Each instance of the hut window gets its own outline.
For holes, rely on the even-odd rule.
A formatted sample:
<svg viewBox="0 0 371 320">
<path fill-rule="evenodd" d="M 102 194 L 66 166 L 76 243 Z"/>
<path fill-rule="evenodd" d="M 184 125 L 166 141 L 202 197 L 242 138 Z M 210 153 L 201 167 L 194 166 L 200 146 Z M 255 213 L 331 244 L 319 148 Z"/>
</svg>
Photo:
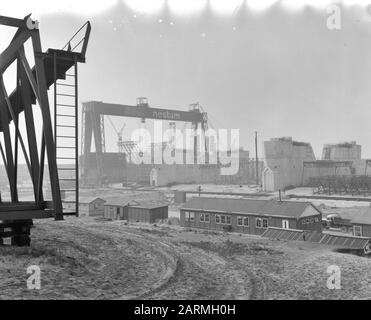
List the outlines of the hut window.
<svg viewBox="0 0 371 320">
<path fill-rule="evenodd" d="M 263 228 L 268 228 L 268 219 L 264 219 L 262 220 L 263 224 Z"/>
<path fill-rule="evenodd" d="M 231 225 L 231 217 L 230 216 L 226 216 L 226 223 L 227 225 Z"/>
<path fill-rule="evenodd" d="M 221 216 L 221 224 L 225 224 L 226 222 L 226 216 L 222 215 Z"/>
<path fill-rule="evenodd" d="M 262 228 L 262 219 L 260 218 L 256 218 L 256 228 Z"/>
<path fill-rule="evenodd" d="M 215 222 L 218 224 L 220 224 L 220 215 L 215 215 Z"/>
<path fill-rule="evenodd" d="M 243 224 L 243 217 L 237 217 L 237 224 L 238 226 L 242 226 Z"/>
<path fill-rule="evenodd" d="M 200 222 L 204 222 L 205 220 L 204 214 L 201 213 L 200 216 Z"/>
<path fill-rule="evenodd" d="M 205 222 L 210 222 L 210 215 L 209 214 L 205 214 Z"/>
<path fill-rule="evenodd" d="M 195 217 L 195 213 L 193 212 L 188 212 L 187 221 L 194 221 Z"/>
<path fill-rule="evenodd" d="M 244 218 L 243 221 L 243 223 L 245 227 L 249 226 L 249 218 Z"/>
<path fill-rule="evenodd" d="M 360 226 L 353 226 L 353 232 L 354 236 L 362 236 L 362 227 Z"/>
</svg>

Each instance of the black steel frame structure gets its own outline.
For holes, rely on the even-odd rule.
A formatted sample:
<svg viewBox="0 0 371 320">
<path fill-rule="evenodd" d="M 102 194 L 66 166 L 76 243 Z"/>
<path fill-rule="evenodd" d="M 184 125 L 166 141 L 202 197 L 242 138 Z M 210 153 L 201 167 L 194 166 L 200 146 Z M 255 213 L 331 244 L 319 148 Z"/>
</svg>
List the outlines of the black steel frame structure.
<svg viewBox="0 0 371 320">
<path fill-rule="evenodd" d="M 0 158 L 4 164 L 10 191 L 10 202 L 0 202 L 0 220 L 4 225 L 0 225 L 0 241 L 5 233 L 1 233 L 6 225 L 13 223 L 17 224 L 12 233 L 7 235 L 14 236 L 22 227 L 22 222 L 26 227 L 34 219 L 54 217 L 55 220 L 63 220 L 64 213 L 62 205 L 60 181 L 57 161 L 56 128 L 59 122 L 54 118 L 54 131 L 49 102 L 48 90 L 54 83 L 55 95 L 57 94 L 57 80 L 66 78 L 68 69 L 75 68 L 75 88 L 74 105 L 76 117 L 75 124 L 77 133 L 77 63 L 85 61 L 85 55 L 91 29 L 89 21 L 84 25 L 85 35 L 78 45 L 81 45 L 81 51 L 77 52 L 71 49 L 71 41 L 74 37 L 68 42 L 68 47 L 61 50 L 51 49 L 45 52 L 42 51 L 38 22 L 31 19 L 30 15 L 22 19 L 0 16 L 0 25 L 18 29 L 10 43 L 0 55 L 0 138 Z M 19 165 L 19 149 L 21 149 L 32 183 L 34 201 L 23 202 L 19 201 L 17 183 L 17 176 Z M 17 69 L 16 80 L 16 89 L 8 95 L 4 82 L 4 72 L 15 62 Z M 43 188 L 45 181 L 44 167 L 47 162 L 51 193 L 51 201 L 44 201 Z M 26 55 L 25 45 L 30 39 L 32 46 L 32 54 L 35 64 L 32 69 Z M 22 136 L 19 124 L 19 116 L 23 111 L 24 115 L 27 139 Z M 35 123 L 34 108 L 37 104 L 41 113 L 42 123 Z M 78 163 L 77 136 L 76 133 L 74 144 L 76 148 L 76 164 Z M 37 144 L 37 133 L 41 129 L 41 141 Z M 78 165 L 74 169 L 78 178 Z M 76 182 L 77 197 L 78 201 L 78 182 Z"/>
</svg>

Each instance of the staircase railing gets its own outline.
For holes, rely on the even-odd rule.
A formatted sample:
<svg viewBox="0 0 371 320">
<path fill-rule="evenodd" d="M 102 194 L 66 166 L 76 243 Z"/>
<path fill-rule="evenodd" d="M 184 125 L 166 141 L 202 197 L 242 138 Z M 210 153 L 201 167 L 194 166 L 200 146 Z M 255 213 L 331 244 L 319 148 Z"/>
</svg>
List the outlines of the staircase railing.
<svg viewBox="0 0 371 320">
<path fill-rule="evenodd" d="M 91 25 L 89 21 L 87 21 L 71 38 L 65 45 L 62 49 L 62 50 L 73 51 L 82 44 L 82 47 L 80 52 L 83 57 L 85 57 L 86 52 L 88 43 L 89 41 L 91 30 Z M 83 36 L 80 40 L 77 41 L 77 44 L 73 44 L 74 40 L 79 37 L 79 36 L 85 29 L 85 32 Z"/>
</svg>

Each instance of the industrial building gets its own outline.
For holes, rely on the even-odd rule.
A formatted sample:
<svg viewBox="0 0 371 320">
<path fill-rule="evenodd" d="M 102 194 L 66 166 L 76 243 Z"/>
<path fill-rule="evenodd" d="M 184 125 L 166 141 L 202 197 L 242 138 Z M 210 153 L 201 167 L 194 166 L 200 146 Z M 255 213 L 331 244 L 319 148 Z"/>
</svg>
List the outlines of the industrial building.
<svg viewBox="0 0 371 320">
<path fill-rule="evenodd" d="M 131 222 L 154 223 L 160 220 L 168 219 L 168 203 L 155 201 L 129 200 L 131 201 L 116 199 L 118 200 L 109 200 L 104 206 L 104 218 L 112 220 L 125 220 Z"/>
<path fill-rule="evenodd" d="M 302 179 L 303 165 L 304 161 L 315 161 L 315 156 L 312 147 L 309 143 L 303 142 L 293 141 L 291 137 L 285 137 L 281 138 L 275 138 L 264 142 L 264 153 L 265 167 L 262 176 L 262 183 L 264 191 L 276 191 L 291 186 L 296 186 L 301 185 Z"/>
<path fill-rule="evenodd" d="M 288 229 L 295 229 L 322 232 L 322 227 L 321 221 L 322 217 L 321 211 L 312 204 L 308 202 L 278 201 L 274 200 L 230 199 L 232 198 L 212 198 L 194 197 L 187 202 L 180 210 L 180 222 L 181 226 L 186 227 L 236 232 L 260 235 L 269 227 Z"/>
<path fill-rule="evenodd" d="M 350 141 L 352 142 L 347 142 L 335 144 L 328 144 L 324 145 L 322 156 L 322 160 L 345 161 L 357 161 L 361 160 L 361 153 L 362 149 L 360 144 L 359 146 L 355 141 Z"/>
<path fill-rule="evenodd" d="M 272 191 L 283 190 L 290 187 L 307 186 L 321 188 L 329 184 L 329 178 L 334 189 L 341 184 L 346 184 L 345 180 L 356 177 L 362 177 L 361 181 L 355 181 L 352 185 L 363 184 L 363 177 L 367 176 L 371 162 L 367 159 L 361 159 L 361 146 L 356 144 L 356 142 L 333 144 L 326 144 L 323 149 L 322 159 L 316 160 L 311 143 L 293 141 L 291 137 L 284 137 L 282 138 L 275 138 L 264 142 L 264 156 L 265 166 L 262 175 L 262 183 L 264 191 Z M 348 187 L 360 191 L 357 186 L 353 187 Z M 342 191 L 347 192 L 345 186 Z"/>
<path fill-rule="evenodd" d="M 242 150 L 239 157 L 239 169 L 237 173 L 233 175 L 221 175 L 220 170 L 222 166 L 218 164 L 188 165 L 187 164 L 181 165 L 176 164 L 172 165 L 156 165 L 151 168 L 149 179 L 151 186 L 165 186 L 174 183 L 185 184 L 183 183 L 206 184 L 256 184 L 256 160 L 249 158 L 249 152 Z M 262 174 L 264 166 L 263 162 L 259 160 L 258 163 L 258 172 L 259 176 Z"/>
</svg>

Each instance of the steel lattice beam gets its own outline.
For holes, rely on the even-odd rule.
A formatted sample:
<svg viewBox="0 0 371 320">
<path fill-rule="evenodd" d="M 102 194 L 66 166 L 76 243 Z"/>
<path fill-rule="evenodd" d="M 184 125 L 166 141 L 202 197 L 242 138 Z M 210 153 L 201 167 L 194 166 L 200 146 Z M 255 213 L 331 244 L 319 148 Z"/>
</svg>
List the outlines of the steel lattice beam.
<svg viewBox="0 0 371 320">
<path fill-rule="evenodd" d="M 42 203 L 43 197 L 42 190 L 43 182 L 43 168 L 45 164 L 44 150 L 46 150 L 49 170 L 49 176 L 52 189 L 52 210 L 48 210 L 48 215 L 52 214 L 58 220 L 63 219 L 63 214 L 54 146 L 54 141 L 47 90 L 46 73 L 41 46 L 39 31 L 37 27 L 37 22 L 32 21 L 29 16 L 22 20 L 0 16 L 0 25 L 19 28 L 9 46 L 0 54 L 0 131 L 3 137 L 4 145 L 1 144 L 0 149 L 10 188 L 11 202 L 5 206 L 0 204 L 0 220 L 9 220 L 12 216 L 9 207 L 19 207 L 17 185 L 18 161 L 18 144 L 20 146 L 29 171 L 33 187 L 36 211 L 30 210 L 20 215 L 23 219 L 32 219 L 35 212 L 46 209 L 46 205 Z M 3 74 L 11 64 L 17 61 L 17 86 L 13 93 L 15 98 L 11 100 L 6 90 L 3 80 Z M 24 53 L 25 41 L 32 39 L 34 60 L 36 65 L 33 73 Z M 42 126 L 34 124 L 33 113 L 33 97 L 36 97 L 41 113 L 43 121 Z M 19 129 L 19 115 L 20 111 L 24 111 L 27 134 L 27 145 Z M 42 127 L 43 141 L 39 149 L 36 142 L 36 131 Z M 14 141 L 12 141 L 12 134 L 9 123 L 14 123 Z"/>
</svg>

